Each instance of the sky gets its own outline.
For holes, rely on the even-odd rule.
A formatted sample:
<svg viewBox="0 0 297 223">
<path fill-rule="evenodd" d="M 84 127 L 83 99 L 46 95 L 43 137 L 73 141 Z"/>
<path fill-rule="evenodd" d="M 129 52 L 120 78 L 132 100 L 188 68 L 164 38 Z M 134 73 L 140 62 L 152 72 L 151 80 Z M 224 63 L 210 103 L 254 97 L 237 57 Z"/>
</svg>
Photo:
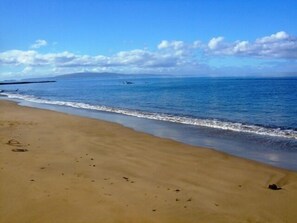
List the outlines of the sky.
<svg viewBox="0 0 297 223">
<path fill-rule="evenodd" d="M 51 0 L 47 1 L 33 0 L 0 0 L 0 79 L 15 79 L 50 76 L 62 74 L 81 72 L 110 72 L 134 74 L 160 74 L 206 76 L 259 76 L 263 77 L 278 76 L 297 76 L 297 0 L 251 0 L 247 1 L 229 0 L 76 0 Z"/>
</svg>

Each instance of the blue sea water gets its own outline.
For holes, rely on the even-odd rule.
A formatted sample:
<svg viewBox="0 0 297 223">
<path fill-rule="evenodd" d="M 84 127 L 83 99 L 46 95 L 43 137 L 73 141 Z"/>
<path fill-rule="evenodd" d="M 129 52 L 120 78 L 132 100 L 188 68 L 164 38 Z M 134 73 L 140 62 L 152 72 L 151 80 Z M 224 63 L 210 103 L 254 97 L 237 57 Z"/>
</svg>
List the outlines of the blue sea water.
<svg viewBox="0 0 297 223">
<path fill-rule="evenodd" d="M 61 110 L 86 116 L 115 121 L 130 127 L 159 136 L 175 139 L 189 144 L 207 146 L 236 155 L 291 169 L 297 170 L 297 78 L 213 78 L 179 77 L 131 76 L 123 75 L 90 75 L 64 76 L 52 78 L 58 82 L 43 84 L 17 85 L 0 86 L 4 95 L 12 99 L 16 99 L 31 105 L 35 104 L 50 109 Z M 151 129 L 159 129 L 157 132 Z"/>
</svg>

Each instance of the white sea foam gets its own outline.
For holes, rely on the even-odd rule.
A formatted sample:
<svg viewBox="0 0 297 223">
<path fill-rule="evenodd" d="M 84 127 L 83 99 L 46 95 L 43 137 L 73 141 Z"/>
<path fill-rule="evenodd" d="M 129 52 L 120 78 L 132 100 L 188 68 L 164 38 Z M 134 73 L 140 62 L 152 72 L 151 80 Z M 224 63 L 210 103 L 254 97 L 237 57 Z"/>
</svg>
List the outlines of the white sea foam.
<svg viewBox="0 0 297 223">
<path fill-rule="evenodd" d="M 288 129 L 289 130 L 283 130 L 279 128 L 268 128 L 260 126 L 254 125 L 250 125 L 239 123 L 222 121 L 214 119 L 206 119 L 192 118 L 159 113 L 142 112 L 138 111 L 110 107 L 97 105 L 92 105 L 84 103 L 77 102 L 55 101 L 42 99 L 34 97 L 35 96 L 17 94 L 13 93 L 1 93 L 9 98 L 14 99 L 19 99 L 36 103 L 48 104 L 53 105 L 66 106 L 76 108 L 94 110 L 108 112 L 149 119 L 153 120 L 157 120 L 178 123 L 197 126 L 207 127 L 238 132 L 250 133 L 254 134 L 270 136 L 277 137 L 282 137 L 290 139 L 297 139 L 297 131 Z"/>
</svg>

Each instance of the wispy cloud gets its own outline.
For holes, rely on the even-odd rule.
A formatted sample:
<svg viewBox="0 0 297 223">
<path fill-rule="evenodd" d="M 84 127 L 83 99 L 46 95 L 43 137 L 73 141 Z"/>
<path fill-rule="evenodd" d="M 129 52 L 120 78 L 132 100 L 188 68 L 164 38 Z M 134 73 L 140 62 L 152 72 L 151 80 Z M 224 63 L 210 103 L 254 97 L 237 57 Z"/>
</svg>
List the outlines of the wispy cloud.
<svg viewBox="0 0 297 223">
<path fill-rule="evenodd" d="M 29 47 L 33 49 L 38 49 L 39 48 L 47 45 L 48 44 L 46 40 L 43 40 L 39 39 L 35 41 L 36 42 Z"/>
</svg>

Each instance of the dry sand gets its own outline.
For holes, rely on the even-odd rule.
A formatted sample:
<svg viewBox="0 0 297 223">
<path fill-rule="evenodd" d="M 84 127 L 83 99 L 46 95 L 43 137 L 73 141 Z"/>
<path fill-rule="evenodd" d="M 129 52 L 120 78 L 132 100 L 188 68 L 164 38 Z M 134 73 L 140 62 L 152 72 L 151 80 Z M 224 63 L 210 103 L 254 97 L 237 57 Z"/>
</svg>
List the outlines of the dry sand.
<svg viewBox="0 0 297 223">
<path fill-rule="evenodd" d="M 242 222 L 297 223 L 297 173 L 287 171 L 217 152 L 209 149 L 190 146 L 170 140 L 163 139 L 140 133 L 116 124 L 49 111 L 23 107 L 7 101 L 0 101 L 0 222 L 41 223 L 51 222 L 55 223 L 96 222 L 179 222 L 183 223 L 190 222 L 219 222 L 238 223 Z M 278 190 L 271 190 L 266 187 L 274 182 L 284 189 Z"/>
</svg>

